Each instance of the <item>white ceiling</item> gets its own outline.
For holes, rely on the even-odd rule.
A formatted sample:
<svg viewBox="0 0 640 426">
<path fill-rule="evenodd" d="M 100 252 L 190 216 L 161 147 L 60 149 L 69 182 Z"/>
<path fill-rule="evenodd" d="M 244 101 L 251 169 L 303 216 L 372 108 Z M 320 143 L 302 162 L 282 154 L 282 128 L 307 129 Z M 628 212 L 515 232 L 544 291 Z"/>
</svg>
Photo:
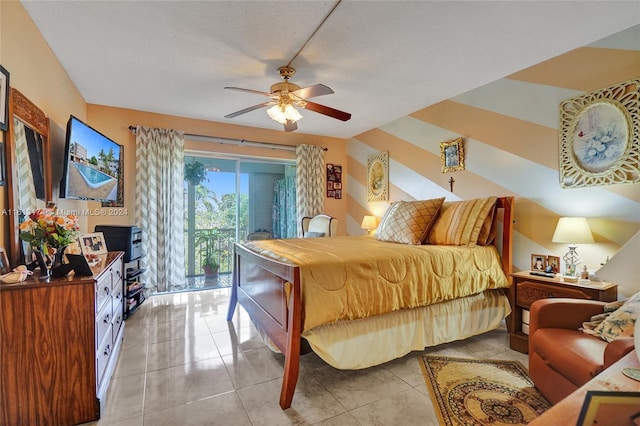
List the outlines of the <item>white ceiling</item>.
<svg viewBox="0 0 640 426">
<path fill-rule="evenodd" d="M 303 87 L 321 82 L 335 90 L 335 94 L 312 99 L 318 103 L 352 113 L 351 121 L 343 122 L 309 111 L 301 110 L 304 117 L 298 124 L 298 132 L 348 138 L 560 54 L 640 23 L 640 1 L 361 1 L 343 0 L 291 65 L 298 71 L 291 81 Z M 288 64 L 334 5 L 335 1 L 21 1 L 87 103 L 99 104 L 269 129 L 282 129 L 281 125 L 269 118 L 263 108 L 229 120 L 224 115 L 265 101 L 264 96 L 222 89 L 228 85 L 268 92 L 271 84 L 280 81 L 276 68 Z"/>
</svg>

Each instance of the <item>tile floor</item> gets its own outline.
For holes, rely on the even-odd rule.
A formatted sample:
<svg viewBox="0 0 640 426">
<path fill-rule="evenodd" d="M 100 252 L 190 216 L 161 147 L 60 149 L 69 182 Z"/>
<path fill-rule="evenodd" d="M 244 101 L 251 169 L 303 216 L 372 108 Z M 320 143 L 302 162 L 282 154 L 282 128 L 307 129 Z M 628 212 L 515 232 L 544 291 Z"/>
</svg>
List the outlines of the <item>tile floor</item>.
<svg viewBox="0 0 640 426">
<path fill-rule="evenodd" d="M 418 352 L 376 367 L 358 371 L 337 370 L 326 364 L 312 352 L 303 356 L 298 384 L 291 408 L 283 412 L 278 404 L 282 372 L 283 356 L 273 353 L 264 345 L 243 309 L 237 309 L 232 324 L 225 321 L 230 288 L 151 296 L 125 323 L 125 338 L 107 396 L 107 401 L 101 421 L 89 424 L 93 426 L 232 425 L 438 425 L 417 358 Z M 508 359 L 517 360 L 527 366 L 527 356 L 508 349 L 508 335 L 504 327 L 481 336 L 428 349 L 425 352 L 464 357 Z"/>
</svg>

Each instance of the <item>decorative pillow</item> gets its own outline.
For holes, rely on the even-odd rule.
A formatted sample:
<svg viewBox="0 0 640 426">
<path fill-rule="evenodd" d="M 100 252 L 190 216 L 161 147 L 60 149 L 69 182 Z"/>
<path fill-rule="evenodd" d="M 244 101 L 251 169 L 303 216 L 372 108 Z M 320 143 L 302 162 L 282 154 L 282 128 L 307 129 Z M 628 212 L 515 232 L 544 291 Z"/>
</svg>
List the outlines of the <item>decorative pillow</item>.
<svg viewBox="0 0 640 426">
<path fill-rule="evenodd" d="M 618 309 L 606 316 L 599 325 L 596 326 L 593 330 L 583 329 L 585 333 L 594 335 L 608 342 L 620 337 L 633 337 L 635 322 L 640 315 L 640 292 L 637 292 L 623 303 Z"/>
<path fill-rule="evenodd" d="M 495 238 L 496 234 L 497 221 L 494 218 L 497 208 L 497 204 L 494 204 L 483 223 L 477 239 L 477 245 L 486 246 L 492 244 Z"/>
<path fill-rule="evenodd" d="M 493 196 L 485 198 L 481 198 L 470 200 L 444 203 L 438 218 L 430 230 L 428 240 L 430 244 L 441 245 L 465 245 L 472 247 L 476 245 L 481 230 L 485 221 L 491 212 L 495 210 L 495 205 L 498 197 Z M 486 235 L 484 239 L 489 238 Z"/>
<path fill-rule="evenodd" d="M 408 202 L 400 201 L 392 204 L 383 217 L 377 231 L 377 239 L 383 241 L 393 242 L 405 244 L 420 245 L 425 238 L 439 211 L 444 201 L 444 197 L 436 199 L 424 200 Z"/>
<path fill-rule="evenodd" d="M 303 237 L 305 238 L 324 237 L 326 233 L 322 232 L 305 232 Z"/>
</svg>

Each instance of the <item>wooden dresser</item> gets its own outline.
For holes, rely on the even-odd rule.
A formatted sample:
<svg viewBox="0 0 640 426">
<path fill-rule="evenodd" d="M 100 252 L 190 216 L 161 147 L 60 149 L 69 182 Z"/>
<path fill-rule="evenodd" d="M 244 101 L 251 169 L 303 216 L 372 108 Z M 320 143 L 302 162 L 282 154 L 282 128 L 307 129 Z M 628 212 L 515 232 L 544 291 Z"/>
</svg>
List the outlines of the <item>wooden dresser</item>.
<svg viewBox="0 0 640 426">
<path fill-rule="evenodd" d="M 96 420 L 100 417 L 101 401 L 105 397 L 110 379 L 116 364 L 124 330 L 123 313 L 123 252 L 111 252 L 102 256 L 100 262 L 92 268 L 93 276 L 52 279 L 48 282 L 34 277 L 17 284 L 0 284 L 0 408 L 0 425 L 73 425 Z"/>
</svg>

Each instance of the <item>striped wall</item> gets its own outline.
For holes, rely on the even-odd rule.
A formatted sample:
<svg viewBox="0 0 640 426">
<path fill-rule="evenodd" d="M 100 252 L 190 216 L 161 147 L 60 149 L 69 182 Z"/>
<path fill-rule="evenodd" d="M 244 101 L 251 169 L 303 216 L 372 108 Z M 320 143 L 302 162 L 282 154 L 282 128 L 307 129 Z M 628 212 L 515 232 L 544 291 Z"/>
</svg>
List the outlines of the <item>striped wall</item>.
<svg viewBox="0 0 640 426">
<path fill-rule="evenodd" d="M 580 246 L 578 250 L 590 270 L 596 271 L 608 256 L 612 256 L 640 230 L 640 184 L 572 189 L 561 189 L 559 185 L 558 150 L 559 104 L 564 99 L 640 76 L 640 24 L 585 47 L 574 50 L 491 83 L 421 110 L 378 128 L 363 133 L 349 140 L 347 148 L 347 232 L 352 235 L 365 233 L 359 227 L 364 214 L 382 215 L 390 203 L 368 203 L 366 195 L 367 155 L 388 150 L 390 163 L 390 201 L 420 199 L 446 196 L 447 200 L 469 199 L 491 195 L 512 195 L 516 197 L 514 231 L 514 269 L 529 269 L 531 253 L 563 255 L 567 247 L 550 242 L 558 218 L 564 216 L 587 216 L 597 244 Z M 443 175 L 440 164 L 440 142 L 463 136 L 466 170 Z M 627 289 L 621 289 L 622 294 L 640 290 L 640 278 Z M 629 266 L 629 276 L 640 276 L 637 263 Z M 450 177 L 454 180 L 452 192 L 449 181 Z"/>
</svg>

